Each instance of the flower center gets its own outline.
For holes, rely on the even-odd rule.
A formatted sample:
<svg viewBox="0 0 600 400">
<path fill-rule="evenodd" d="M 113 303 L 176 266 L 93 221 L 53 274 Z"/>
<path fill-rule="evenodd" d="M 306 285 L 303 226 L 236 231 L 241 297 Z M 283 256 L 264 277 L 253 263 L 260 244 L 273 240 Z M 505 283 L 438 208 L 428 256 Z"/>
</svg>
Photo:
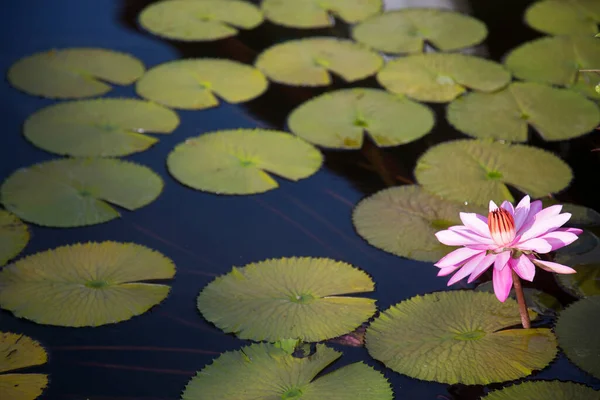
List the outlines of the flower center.
<svg viewBox="0 0 600 400">
<path fill-rule="evenodd" d="M 512 215 L 506 210 L 502 208 L 498 208 L 488 213 L 488 225 L 492 239 L 498 246 L 505 246 L 511 244 L 516 235 L 514 219 Z"/>
</svg>

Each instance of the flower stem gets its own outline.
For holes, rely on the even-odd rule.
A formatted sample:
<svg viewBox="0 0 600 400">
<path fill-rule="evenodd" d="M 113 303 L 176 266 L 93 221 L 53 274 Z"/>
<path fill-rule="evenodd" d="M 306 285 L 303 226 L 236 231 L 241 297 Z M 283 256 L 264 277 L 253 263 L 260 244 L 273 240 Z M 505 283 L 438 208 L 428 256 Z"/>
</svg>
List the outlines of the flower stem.
<svg viewBox="0 0 600 400">
<path fill-rule="evenodd" d="M 523 290 L 520 279 L 514 270 L 512 272 L 513 284 L 515 291 L 519 308 L 520 315 L 523 328 L 527 329 L 531 328 L 531 324 L 524 295 Z"/>
</svg>

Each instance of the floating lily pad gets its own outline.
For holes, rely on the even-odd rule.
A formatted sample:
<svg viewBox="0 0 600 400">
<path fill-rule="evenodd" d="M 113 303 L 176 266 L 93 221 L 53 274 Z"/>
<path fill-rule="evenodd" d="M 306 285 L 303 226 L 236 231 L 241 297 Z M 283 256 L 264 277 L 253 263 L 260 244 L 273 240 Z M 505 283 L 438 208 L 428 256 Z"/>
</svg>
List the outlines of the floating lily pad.
<svg viewBox="0 0 600 400">
<path fill-rule="evenodd" d="M 566 140 L 592 132 L 600 122 L 600 110 L 594 102 L 575 92 L 532 82 L 514 82 L 504 89 L 493 93 L 469 93 L 454 100 L 447 108 L 447 119 L 455 128 L 472 137 L 499 139 L 517 142 L 525 142 L 528 138 L 528 126 L 530 125 L 547 141 Z"/>
<path fill-rule="evenodd" d="M 597 333 L 600 329 L 600 320 L 597 318 L 600 313 L 600 296 L 592 296 L 580 300 L 574 303 L 561 312 L 555 326 L 555 330 L 559 345 L 572 362 L 585 371 L 597 378 L 600 378 L 600 363 L 598 363 L 598 354 L 600 354 L 600 337 Z"/>
<path fill-rule="evenodd" d="M 113 88 L 108 84 L 128 85 L 137 80 L 145 71 L 145 67 L 140 61 L 129 54 L 97 48 L 70 48 L 40 52 L 20 59 L 10 67 L 7 77 L 11 85 L 24 92 L 33 95 L 60 99 L 90 97 L 105 94 Z"/>
<path fill-rule="evenodd" d="M 555 316 L 557 312 L 561 310 L 562 306 L 556 298 L 538 289 L 525 287 L 523 290 L 527 307 L 540 315 Z M 479 291 L 494 293 L 493 282 L 491 281 L 487 281 L 477 286 L 474 290 Z M 509 297 L 516 300 L 516 294 L 514 288 L 510 292 Z M 562 274 L 556 274 L 557 276 Z"/>
<path fill-rule="evenodd" d="M 182 400 L 205 400 L 218 398 L 224 400 L 285 399 L 317 400 L 321 399 L 340 400 L 353 399 L 376 400 L 392 400 L 393 393 L 389 383 L 381 373 L 361 362 L 351 364 L 314 378 L 343 354 L 321 344 L 317 344 L 315 353 L 308 357 L 300 358 L 293 357 L 274 345 L 265 343 L 258 343 L 244 347 L 237 351 L 225 352 L 193 377 L 187 385 L 182 394 Z"/>
<path fill-rule="evenodd" d="M 240 268 L 236 267 L 228 274 L 217 278 L 205 287 L 199 296 L 197 302 L 198 308 L 205 318 L 227 333 L 234 332 L 239 338 L 259 341 L 264 340 L 273 342 L 285 339 L 300 339 L 306 342 L 320 341 L 336 337 L 352 331 L 372 316 L 376 312 L 375 299 L 341 296 L 356 293 L 369 292 L 374 290 L 374 283 L 366 273 L 348 264 L 325 258 L 294 257 L 290 258 L 271 259 L 249 264 Z"/>
<path fill-rule="evenodd" d="M 15 257 L 24 249 L 28 242 L 30 237 L 28 227 L 13 214 L 0 209 L 0 266 L 4 265 L 9 260 Z"/>
<path fill-rule="evenodd" d="M 302 104 L 293 111 L 288 118 L 288 124 L 291 131 L 297 135 L 315 144 L 329 148 L 356 149 L 362 146 L 363 134 L 367 133 L 378 146 L 385 147 L 401 145 L 418 139 L 426 134 L 433 128 L 435 121 L 433 112 L 426 106 L 401 96 L 393 95 L 383 90 L 358 88 L 356 89 L 345 89 L 326 93 Z"/>
<path fill-rule="evenodd" d="M 19 260 L 3 268 L 0 272 L 0 307 L 10 311 L 18 317 L 28 319 L 41 324 L 73 327 L 98 326 L 123 321 L 142 314 L 165 299 L 170 291 L 170 287 L 162 284 L 140 282 L 170 279 L 175 275 L 175 267 L 171 260 L 159 253 L 140 245 L 107 241 L 100 243 L 93 242 L 62 247 L 37 253 Z"/>
<path fill-rule="evenodd" d="M 565 265 L 572 266 L 591 264 L 596 263 L 600 258 L 600 239 L 593 233 L 589 230 L 584 229 L 582 233 L 575 242 L 556 251 L 555 262 Z M 560 273 L 554 276 L 560 280 Z M 567 209 L 563 208 L 562 212 L 569 212 Z M 569 282 L 572 280 L 568 279 L 565 281 Z"/>
<path fill-rule="evenodd" d="M 444 200 L 424 190 L 419 185 L 403 185 L 382 190 L 362 200 L 353 211 L 353 222 L 358 234 L 368 241 L 371 245 L 393 254 L 421 261 L 437 261 L 455 248 L 441 244 L 435 237 L 435 233 L 450 226 L 461 224 L 458 213 L 468 211 L 482 213 L 482 208 L 478 208 Z"/>
<path fill-rule="evenodd" d="M 583 206 L 571 203 L 560 202 L 555 199 L 546 197 L 546 198 L 541 199 L 543 207 L 545 208 L 550 206 L 559 204 L 563 206 L 562 212 L 566 212 L 571 213 L 571 217 L 569 220 L 569 226 L 588 227 L 600 226 L 600 213 L 593 209 Z"/>
<path fill-rule="evenodd" d="M 593 389 L 582 384 L 572 382 L 550 381 L 528 381 L 491 392 L 481 398 L 481 400 L 490 400 L 541 399 L 564 400 L 600 400 L 600 392 Z"/>
<path fill-rule="evenodd" d="M 136 83 L 136 92 L 142 97 L 170 107 L 181 109 L 204 109 L 217 106 L 219 102 L 217 96 L 230 103 L 238 103 L 250 100 L 262 94 L 268 88 L 268 81 L 262 73 L 251 66 L 225 59 L 218 59 L 204 58 L 202 59 L 190 59 L 171 61 L 152 68 Z"/>
<path fill-rule="evenodd" d="M 323 161 L 323 156 L 315 147 L 299 138 L 284 132 L 260 129 L 239 129 L 212 132 L 188 139 L 176 146 L 167 159 L 167 165 L 170 172 L 181 183 L 198 190 L 222 194 L 251 194 L 260 193 L 277 188 L 278 184 L 267 172 L 295 181 L 311 176 L 319 169 Z"/>
<path fill-rule="evenodd" d="M 596 92 L 594 88 L 600 81 L 600 75 L 593 73 L 578 71 L 584 69 L 597 69 L 600 64 L 600 40 L 591 36 L 557 36 L 553 37 L 544 37 L 527 42 L 512 50 L 506 57 L 504 62 L 507 68 L 519 79 L 568 87 L 578 91 L 591 98 L 600 99 L 600 94 Z"/>
<path fill-rule="evenodd" d="M 319 28 L 333 26 L 334 22 L 328 13 L 330 13 L 343 20 L 349 24 L 353 24 L 382 11 L 382 0 L 360 0 L 356 1 L 336 0 L 263 0 L 261 6 L 264 16 L 275 24 L 296 28 Z"/>
<path fill-rule="evenodd" d="M 600 23 L 600 4 L 595 0 L 546 0 L 542 1 L 538 1 L 529 6 L 525 14 L 525 21 L 531 27 L 539 31 L 552 35 L 593 35 L 598 32 L 598 23 Z"/>
<path fill-rule="evenodd" d="M 12 373 L 4 374 L 6 372 L 47 363 L 47 354 L 43 348 L 39 343 L 24 335 L 6 332 L 0 332 L 0 393 L 3 399 L 18 400 L 33 400 L 39 397 L 48 383 L 48 377 L 46 374 Z"/>
<path fill-rule="evenodd" d="M 144 133 L 171 133 L 179 124 L 179 118 L 175 112 L 155 103 L 133 99 L 96 99 L 92 100 L 82 100 L 55 104 L 42 109 L 29 116 L 24 125 L 24 134 L 27 139 L 40 148 L 53 153 L 78 157 L 97 156 L 122 156 L 146 150 L 159 140 Z"/>
<path fill-rule="evenodd" d="M 495 91 L 507 85 L 512 76 L 499 64 L 489 60 L 474 56 L 455 53 L 426 53 L 424 54 L 415 54 L 395 59 L 389 62 L 385 66 L 377 75 L 377 79 L 381 85 L 392 93 L 403 94 L 421 101 L 441 103 L 450 101 L 457 97 L 468 89 L 486 92 Z"/>
<path fill-rule="evenodd" d="M 200 1 L 180 0 L 168 0 L 154 3 L 143 9 L 138 18 L 140 24 L 143 28 L 156 35 L 170 39 L 185 41 L 213 41 L 237 35 L 239 29 L 252 29 L 261 24 L 263 20 L 262 14 L 256 6 L 245 1 L 231 0 L 226 1 L 218 0 L 204 0 Z"/>
<path fill-rule="evenodd" d="M 120 217 L 120 212 L 113 208 L 108 203 L 130 210 L 134 210 L 143 207 L 156 199 L 162 191 L 163 181 L 159 176 L 147 167 L 133 163 L 114 159 L 102 158 L 60 159 L 39 163 L 29 167 L 19 169 L 6 179 L 0 188 L 0 199 L 5 208 L 24 220 L 43 226 L 64 227 L 75 227 L 102 223 Z"/>
<path fill-rule="evenodd" d="M 567 187 L 572 179 L 571 169 L 566 163 L 552 153 L 533 147 L 524 145 L 468 139 L 445 142 L 430 148 L 418 159 L 414 173 L 418 182 L 427 190 L 451 201 L 474 203 L 486 207 L 491 199 L 500 204 L 504 200 L 515 202 L 506 185 L 509 185 L 535 198 L 558 192 Z"/>
<path fill-rule="evenodd" d="M 325 37 L 319 37 L 288 41 L 275 45 L 263 51 L 258 57 L 254 65 L 270 79 L 283 84 L 299 86 L 328 86 L 332 81 L 330 73 L 334 73 L 347 82 L 351 82 L 366 78 L 374 74 L 382 67 L 384 62 L 381 56 L 364 45 L 348 40 Z"/>
<path fill-rule="evenodd" d="M 396 372 L 422 380 L 453 384 L 481 385 L 512 380 L 524 377 L 547 366 L 557 354 L 556 340 L 550 329 L 543 328 L 521 329 L 506 329 L 521 322 L 517 301 L 509 299 L 504 303 L 498 302 L 495 296 L 490 293 L 456 290 L 414 297 L 397 304 L 384 312 L 372 322 L 366 333 L 366 346 L 371 356 L 380 361 Z M 530 310 L 530 317 L 534 318 L 536 314 Z"/>
<path fill-rule="evenodd" d="M 484 23 L 470 16 L 449 10 L 430 8 L 406 8 L 377 15 L 362 22 L 354 27 L 352 34 L 354 39 L 381 51 L 392 54 L 407 53 L 423 53 L 425 42 L 430 43 L 441 51 L 451 51 L 476 45 L 482 42 L 487 36 L 487 29 Z"/>
<path fill-rule="evenodd" d="M 570 265 L 578 273 L 565 275 L 561 274 L 556 274 L 556 279 L 560 285 L 564 290 L 577 297 L 600 296 L 600 262 L 586 264 Z"/>
</svg>

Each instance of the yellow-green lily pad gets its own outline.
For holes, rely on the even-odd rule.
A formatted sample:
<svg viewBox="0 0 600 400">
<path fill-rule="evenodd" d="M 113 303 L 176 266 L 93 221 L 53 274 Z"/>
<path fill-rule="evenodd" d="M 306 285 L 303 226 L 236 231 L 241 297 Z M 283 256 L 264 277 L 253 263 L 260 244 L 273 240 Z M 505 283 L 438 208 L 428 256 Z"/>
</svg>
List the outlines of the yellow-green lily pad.
<svg viewBox="0 0 600 400">
<path fill-rule="evenodd" d="M 156 35 L 170 39 L 185 41 L 213 41 L 237 35 L 239 29 L 250 30 L 263 23 L 263 16 L 258 7 L 246 1 L 230 0 L 226 1 L 218 0 L 204 0 L 200 1 L 182 0 L 166 0 L 153 3 L 144 8 L 137 19 L 143 28 Z"/>
<path fill-rule="evenodd" d="M 435 121 L 433 112 L 426 106 L 402 96 L 394 95 L 379 89 L 356 88 L 329 92 L 314 98 L 298 106 L 288 117 L 288 126 L 293 133 L 317 145 L 330 148 L 355 149 L 362 147 L 364 133 L 367 133 L 376 144 L 381 147 L 395 146 L 411 142 L 424 136 L 433 128 Z"/>
<path fill-rule="evenodd" d="M 58 99 L 81 98 L 102 95 L 113 89 L 110 84 L 123 85 L 129 85 L 136 81 L 145 71 L 144 65 L 137 58 L 125 53 L 99 48 L 68 48 L 66 49 L 55 49 L 38 53 L 22 58 L 12 65 L 8 71 L 7 78 L 11 85 L 24 92 L 33 95 Z"/>
<path fill-rule="evenodd" d="M 502 65 L 480 57 L 456 53 L 425 53 L 423 54 L 415 54 L 395 59 L 387 63 L 377 75 L 377 79 L 382 86 L 392 93 L 403 94 L 421 101 L 442 103 L 451 101 L 469 89 L 486 92 L 493 92 L 507 85 L 511 79 L 511 75 Z"/>
<path fill-rule="evenodd" d="M 19 219 L 14 215 L 4 210 L 0 210 L 0 266 L 3 266 L 8 261 L 16 256 L 24 249 L 28 242 L 30 237 L 28 227 Z"/>
<path fill-rule="evenodd" d="M 566 291 L 574 296 L 582 298 L 583 297 L 600 296 L 600 262 L 593 263 L 585 263 L 573 265 L 568 265 L 578 272 L 574 274 L 556 274 L 555 277 L 560 286 Z"/>
<path fill-rule="evenodd" d="M 204 109 L 217 106 L 220 98 L 229 103 L 238 103 L 248 101 L 261 95 L 268 88 L 268 82 L 265 76 L 258 70 L 251 66 L 234 61 L 223 59 L 202 58 L 171 61 L 152 68 L 136 83 L 136 92 L 142 97 L 173 108 L 182 109 Z"/>
<path fill-rule="evenodd" d="M 36 341 L 27 336 L 19 334 L 7 332 L 0 332 L 0 393 L 3 399 L 18 400 L 35 400 L 42 394 L 48 383 L 48 377 L 46 374 L 32 373 L 4 373 L 7 372 L 44 364 L 47 362 L 47 354 L 43 347 Z"/>
<path fill-rule="evenodd" d="M 528 140 L 528 127 L 532 126 L 545 141 L 566 140 L 592 132 L 600 123 L 600 110 L 596 104 L 582 95 L 571 90 L 552 87 L 548 85 L 532 82 L 514 82 L 502 90 L 492 93 L 471 92 L 456 99 L 447 107 L 447 119 L 458 130 L 472 137 L 523 142 Z"/>
<path fill-rule="evenodd" d="M 380 14 L 370 18 L 355 26 L 352 31 L 352 37 L 359 42 L 363 43 L 381 51 L 392 54 L 409 53 L 422 53 L 427 42 L 441 51 L 452 51 L 480 44 L 487 36 L 487 29 L 484 23 L 473 17 L 450 10 L 431 8 L 406 8 Z"/>
<path fill-rule="evenodd" d="M 296 86 L 328 86 L 332 81 L 330 73 L 337 75 L 347 82 L 352 82 L 366 78 L 376 73 L 384 64 L 383 58 L 376 52 L 363 45 L 350 40 L 327 37 L 316 37 L 303 39 L 286 41 L 266 49 L 257 58 L 255 65 L 261 71 L 271 80 L 279 83 Z"/>
<path fill-rule="evenodd" d="M 178 181 L 194 189 L 221 194 L 252 194 L 266 192 L 279 186 L 269 173 L 294 181 L 309 177 L 321 167 L 324 158 L 319 150 L 299 137 L 280 131 L 260 129 L 238 129 L 212 132 L 188 139 L 177 145 L 167 158 L 167 164 L 169 171 Z"/>
<path fill-rule="evenodd" d="M 545 0 L 535 2 L 527 8 L 525 15 L 525 21 L 532 28 L 544 33 L 552 35 L 590 35 L 592 36 L 598 32 L 598 23 L 600 23 L 600 3 L 596 0 Z"/>
<path fill-rule="evenodd" d="M 541 399 L 564 400 L 600 400 L 600 392 L 582 384 L 573 382 L 551 381 L 527 381 L 522 383 L 513 385 L 499 390 L 495 390 L 482 397 L 481 400 L 513 400 L 517 399 L 528 400 Z"/>
</svg>

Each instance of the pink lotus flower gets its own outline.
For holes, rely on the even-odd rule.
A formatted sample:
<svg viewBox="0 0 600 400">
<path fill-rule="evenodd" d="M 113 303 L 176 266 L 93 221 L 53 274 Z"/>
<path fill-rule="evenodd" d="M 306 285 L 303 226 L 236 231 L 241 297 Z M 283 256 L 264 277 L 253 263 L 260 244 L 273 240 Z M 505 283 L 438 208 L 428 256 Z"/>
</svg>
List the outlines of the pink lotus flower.
<svg viewBox="0 0 600 400">
<path fill-rule="evenodd" d="M 448 287 L 469 275 L 468 283 L 478 278 L 493 264 L 493 285 L 496 296 L 501 302 L 505 301 L 509 294 L 513 283 L 512 270 L 523 280 L 532 281 L 535 275 L 535 266 L 551 272 L 566 274 L 576 273 L 574 269 L 560 264 L 538 259 L 537 254 L 545 254 L 568 245 L 577 239 L 582 230 L 574 228 L 559 228 L 571 218 L 571 213 L 560 213 L 563 205 L 556 205 L 543 209 L 541 201 L 530 202 L 530 196 L 525 196 L 514 209 L 510 202 L 504 201 L 500 208 L 491 200 L 489 206 L 488 218 L 475 213 L 460 213 L 460 217 L 464 225 L 457 225 L 436 233 L 438 240 L 445 245 L 462 247 L 451 252 L 434 265 L 441 269 L 437 276 L 445 276 L 457 271 L 448 282 Z"/>
</svg>

